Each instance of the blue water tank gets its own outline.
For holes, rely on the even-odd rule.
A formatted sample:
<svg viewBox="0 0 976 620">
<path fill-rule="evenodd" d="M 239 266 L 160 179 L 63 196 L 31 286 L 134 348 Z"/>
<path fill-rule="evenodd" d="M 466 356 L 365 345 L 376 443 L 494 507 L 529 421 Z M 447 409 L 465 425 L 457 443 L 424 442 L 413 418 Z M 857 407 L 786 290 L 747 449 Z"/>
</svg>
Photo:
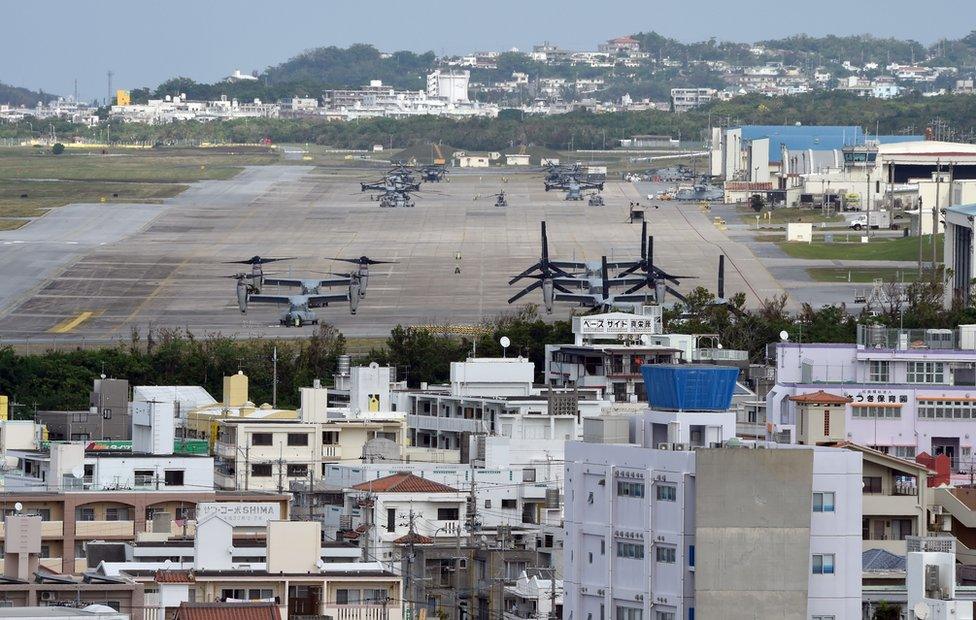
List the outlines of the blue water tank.
<svg viewBox="0 0 976 620">
<path fill-rule="evenodd" d="M 687 365 L 651 364 L 641 366 L 649 404 L 652 409 L 695 411 L 723 411 L 729 409 L 739 372 L 735 367 L 708 365 Z"/>
</svg>

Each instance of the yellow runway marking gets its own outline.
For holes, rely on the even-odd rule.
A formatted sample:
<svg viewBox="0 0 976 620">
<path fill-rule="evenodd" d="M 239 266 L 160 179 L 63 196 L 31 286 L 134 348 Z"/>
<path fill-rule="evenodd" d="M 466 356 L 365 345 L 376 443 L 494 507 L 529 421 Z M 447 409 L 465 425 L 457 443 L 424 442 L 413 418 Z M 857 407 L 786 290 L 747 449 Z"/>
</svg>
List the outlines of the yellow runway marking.
<svg viewBox="0 0 976 620">
<path fill-rule="evenodd" d="M 61 334 L 70 332 L 86 321 L 93 317 L 94 313 L 90 311 L 85 311 L 71 319 L 66 319 L 48 330 L 49 333 L 56 333 Z"/>
</svg>

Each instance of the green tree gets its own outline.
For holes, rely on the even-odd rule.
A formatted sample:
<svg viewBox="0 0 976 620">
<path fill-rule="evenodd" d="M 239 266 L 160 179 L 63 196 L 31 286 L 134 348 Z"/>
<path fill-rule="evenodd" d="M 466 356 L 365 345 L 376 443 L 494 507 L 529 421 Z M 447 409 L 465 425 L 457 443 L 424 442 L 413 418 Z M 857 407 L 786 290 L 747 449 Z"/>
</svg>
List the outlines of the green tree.
<svg viewBox="0 0 976 620">
<path fill-rule="evenodd" d="M 59 155 L 63 153 L 65 149 L 64 145 L 59 142 L 52 145 L 51 151 L 53 155 Z"/>
</svg>

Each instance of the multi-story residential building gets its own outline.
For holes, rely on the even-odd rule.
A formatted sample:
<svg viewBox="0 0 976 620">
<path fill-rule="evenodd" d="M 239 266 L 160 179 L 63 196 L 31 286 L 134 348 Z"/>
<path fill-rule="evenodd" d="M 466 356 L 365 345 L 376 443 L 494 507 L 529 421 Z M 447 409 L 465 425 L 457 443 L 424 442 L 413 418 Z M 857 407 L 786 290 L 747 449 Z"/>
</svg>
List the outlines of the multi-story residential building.
<svg viewBox="0 0 976 620">
<path fill-rule="evenodd" d="M 215 482 L 218 489 L 268 490 L 287 491 L 292 481 L 311 483 L 323 476 L 329 463 L 369 460 L 368 445 L 375 440 L 387 440 L 389 448 L 384 449 L 383 458 L 404 458 L 406 431 L 402 415 L 392 414 L 386 418 L 336 419 L 324 421 L 282 420 L 223 419 L 218 422 L 218 438 L 215 446 L 216 462 Z"/>
<path fill-rule="evenodd" d="M 650 387 L 649 408 L 641 423 L 630 426 L 639 442 L 631 445 L 571 442 L 566 449 L 566 491 L 565 594 L 564 617 L 639 619 L 788 617 L 793 618 L 859 618 L 861 602 L 861 453 L 824 447 L 797 448 L 760 443 L 751 448 L 734 439 L 735 415 L 728 408 L 734 387 L 734 371 L 719 367 L 682 367 L 646 366 L 644 379 Z"/>
<path fill-rule="evenodd" d="M 144 609 L 143 586 L 128 578 L 87 575 L 81 578 L 71 578 L 44 564 L 43 558 L 47 544 L 43 539 L 44 527 L 41 516 L 25 514 L 6 514 L 4 521 L 3 549 L 4 553 L 3 572 L 0 576 L 0 608 L 21 607 L 34 608 L 34 614 L 29 611 L 0 611 L 0 616 L 27 618 L 55 616 L 42 612 L 41 608 L 61 607 L 82 608 L 94 605 L 108 607 L 124 614 L 123 618 L 141 618 Z"/>
<path fill-rule="evenodd" d="M 129 408 L 129 385 L 127 380 L 104 378 L 94 380 L 93 390 L 90 392 L 89 409 L 82 411 L 37 411 L 34 421 L 45 426 L 50 440 L 63 441 L 111 440 L 131 440 L 131 414 Z"/>
<path fill-rule="evenodd" d="M 717 90 L 713 88 L 674 88 L 670 91 L 672 107 L 675 112 L 684 112 L 704 104 L 711 102 L 716 95 Z"/>
<path fill-rule="evenodd" d="M 263 499 L 274 504 L 284 504 L 277 508 L 279 514 L 287 514 L 288 497 L 274 494 L 216 493 L 214 489 L 214 460 L 207 454 L 174 454 L 175 415 L 172 403 L 137 402 L 132 404 L 132 445 L 129 451 L 86 451 L 87 442 L 52 442 L 46 449 L 36 444 L 32 449 L 7 449 L 2 455 L 9 461 L 15 458 L 16 466 L 4 473 L 3 502 L 11 506 L 19 503 L 23 512 L 41 516 L 42 565 L 60 573 L 69 574 L 81 572 L 86 568 L 86 542 L 94 540 L 130 541 L 162 524 L 151 524 L 158 514 L 167 514 L 165 531 L 193 526 L 197 505 L 203 502 L 237 502 Z"/>
<path fill-rule="evenodd" d="M 465 491 L 407 473 L 400 473 L 353 485 L 345 495 L 344 515 L 349 515 L 348 526 L 340 529 L 339 538 L 347 540 L 357 540 L 367 552 L 367 559 L 389 562 L 393 559 L 395 549 L 406 544 L 431 544 L 437 542 L 460 540 L 467 509 L 468 495 Z"/>
<path fill-rule="evenodd" d="M 191 489 L 178 491 L 160 490 L 108 490 L 88 491 L 78 490 L 0 493 L 0 500 L 10 508 L 20 502 L 22 514 L 35 514 L 41 517 L 41 566 L 60 574 L 77 574 L 94 567 L 87 562 L 87 543 L 93 541 L 133 542 L 141 535 L 153 531 L 185 531 L 193 533 L 198 505 L 214 503 L 232 505 L 272 504 L 281 518 L 288 518 L 290 495 L 264 492 L 217 492 L 213 490 Z M 156 522 L 157 518 L 165 520 L 166 524 Z"/>
<path fill-rule="evenodd" d="M 498 435 L 518 440 L 564 440 L 579 437 L 583 417 L 597 415 L 608 404 L 593 390 L 543 388 L 534 386 L 534 363 L 522 358 L 473 358 L 463 362 L 451 362 L 450 386 L 422 386 L 418 389 L 398 390 L 391 395 L 397 411 L 406 412 L 410 445 L 459 451 L 465 445 L 468 434 Z"/>
<path fill-rule="evenodd" d="M 237 562 L 228 550 L 234 547 L 234 527 L 219 515 L 212 515 L 199 522 L 196 532 L 192 562 L 180 567 L 166 567 L 161 563 L 121 562 L 100 564 L 96 574 L 127 576 L 151 589 L 147 595 L 146 606 L 158 620 L 170 617 L 180 605 L 202 601 L 217 601 L 223 603 L 264 602 L 276 605 L 281 618 L 332 616 L 352 620 L 401 619 L 403 609 L 401 580 L 378 562 L 323 562 L 320 527 L 317 522 L 269 521 L 264 529 L 266 544 L 263 562 Z"/>
<path fill-rule="evenodd" d="M 867 326 L 858 326 L 856 344 L 780 343 L 776 345 L 776 384 L 767 395 L 767 416 L 773 433 L 785 433 L 798 441 L 818 424 L 801 428 L 804 395 L 822 390 L 833 402 L 830 432 L 821 437 L 807 436 L 807 443 L 843 440 L 865 445 L 895 457 L 911 459 L 923 452 L 933 456 L 943 454 L 950 458 L 955 473 L 969 475 L 973 455 L 972 422 L 976 415 L 976 363 L 976 326 L 963 325 L 957 330 L 936 329 L 914 330 Z"/>
</svg>

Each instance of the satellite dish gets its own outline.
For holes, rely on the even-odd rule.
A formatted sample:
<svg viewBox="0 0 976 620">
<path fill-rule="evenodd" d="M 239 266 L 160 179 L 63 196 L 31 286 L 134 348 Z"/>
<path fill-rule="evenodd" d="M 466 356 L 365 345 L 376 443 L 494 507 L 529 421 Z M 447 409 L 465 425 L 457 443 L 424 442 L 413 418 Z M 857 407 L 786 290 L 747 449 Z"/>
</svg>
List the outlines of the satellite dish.
<svg viewBox="0 0 976 620">
<path fill-rule="evenodd" d="M 78 465 L 71 470 L 71 475 L 76 479 L 82 479 L 84 476 L 84 465 Z"/>
<path fill-rule="evenodd" d="M 23 508 L 23 506 L 21 502 L 16 502 L 14 506 L 16 512 L 21 512 Z"/>
<path fill-rule="evenodd" d="M 928 605 L 924 602 L 920 601 L 913 607 L 913 611 L 916 619 L 921 620 L 927 620 L 930 616 L 930 609 Z"/>
<path fill-rule="evenodd" d="M 782 341 L 786 342 L 788 340 L 789 336 L 788 331 L 784 330 L 780 332 L 779 336 L 781 340 Z"/>
<path fill-rule="evenodd" d="M 723 345 L 720 343 L 718 344 L 717 345 L 717 349 L 721 350 L 723 349 Z"/>
<path fill-rule="evenodd" d="M 164 569 L 168 569 L 172 566 L 172 562 L 171 560 L 167 558 L 162 564 Z"/>
<path fill-rule="evenodd" d="M 511 345 L 511 343 L 510 339 L 506 336 L 502 336 L 499 341 L 501 346 L 506 349 Z"/>
</svg>

